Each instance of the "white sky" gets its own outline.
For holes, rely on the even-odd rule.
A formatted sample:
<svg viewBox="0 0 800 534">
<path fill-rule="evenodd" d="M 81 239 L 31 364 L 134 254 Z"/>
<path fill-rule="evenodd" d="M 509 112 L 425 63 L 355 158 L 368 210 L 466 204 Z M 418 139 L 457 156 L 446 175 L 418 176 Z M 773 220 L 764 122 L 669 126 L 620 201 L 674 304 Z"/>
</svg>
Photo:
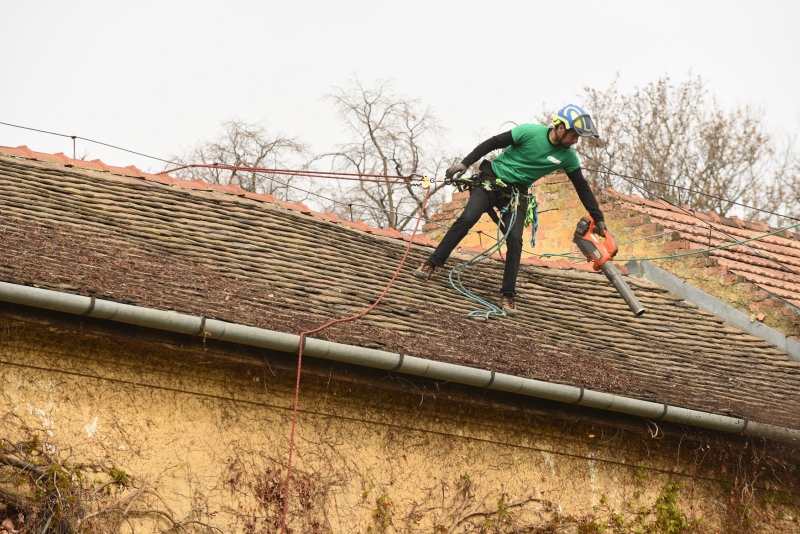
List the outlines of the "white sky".
<svg viewBox="0 0 800 534">
<path fill-rule="evenodd" d="M 306 141 L 317 154 L 347 140 L 331 103 L 321 98 L 356 75 L 367 84 L 379 79 L 393 79 L 397 92 L 428 104 L 448 129 L 447 140 L 455 155 L 465 156 L 479 141 L 502 130 L 502 123 L 531 121 L 542 111 L 573 102 L 585 86 L 605 90 L 618 73 L 623 92 L 669 74 L 677 82 L 686 80 L 689 72 L 702 77 L 710 91 L 724 106 L 753 105 L 764 109 L 768 124 L 776 133 L 800 133 L 800 0 L 547 1 L 417 1 L 393 2 L 342 0 L 337 2 L 228 0 L 222 1 L 0 1 L 0 49 L 2 53 L 0 122 L 85 137 L 165 159 L 219 133 L 221 121 L 235 117 L 251 122 L 263 121 L 269 128 Z M 27 145 L 36 151 L 72 153 L 72 141 L 0 125 L 0 146 Z M 118 166 L 133 164 L 145 170 L 162 171 L 161 163 L 78 140 L 77 154 Z"/>
</svg>

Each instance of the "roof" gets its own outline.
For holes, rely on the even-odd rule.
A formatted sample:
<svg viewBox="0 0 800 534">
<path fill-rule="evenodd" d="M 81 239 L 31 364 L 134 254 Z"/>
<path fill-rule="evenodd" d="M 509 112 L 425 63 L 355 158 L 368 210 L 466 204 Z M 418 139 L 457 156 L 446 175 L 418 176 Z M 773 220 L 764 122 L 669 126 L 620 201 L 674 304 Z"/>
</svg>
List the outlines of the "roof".
<svg viewBox="0 0 800 534">
<path fill-rule="evenodd" d="M 611 204 L 610 217 L 628 212 L 633 208 L 639 216 L 647 219 L 645 224 L 655 225 L 654 230 L 673 230 L 666 253 L 677 253 L 726 246 L 737 241 L 742 242 L 775 232 L 776 234 L 743 244 L 712 251 L 708 254 L 728 272 L 741 275 L 761 288 L 795 306 L 800 306 L 800 230 L 790 231 L 773 228 L 762 222 L 749 222 L 736 217 L 720 217 L 717 213 L 696 211 L 687 206 L 678 207 L 662 201 L 651 201 L 640 197 L 624 195 L 610 189 L 602 191 L 602 198 Z"/>
<path fill-rule="evenodd" d="M 762 222 L 745 221 L 737 217 L 721 217 L 715 213 L 698 211 L 686 206 L 676 206 L 660 200 L 653 201 L 634 195 L 624 195 L 608 187 L 597 194 L 608 223 L 620 246 L 618 261 L 628 258 L 666 258 L 654 261 L 657 265 L 748 314 L 755 321 L 760 321 L 800 341 L 800 226 L 787 230 L 773 228 Z M 536 249 L 531 249 L 525 240 L 524 253 L 533 257 L 549 254 L 558 257 L 573 249 L 572 237 L 577 220 L 585 213 L 569 180 L 562 174 L 553 174 L 535 184 L 540 210 L 540 221 Z M 467 194 L 457 194 L 425 228 L 429 237 L 438 238 L 467 202 Z M 494 224 L 486 217 L 464 242 L 477 245 L 486 234 L 494 235 Z M 698 252 L 717 247 L 725 247 L 709 252 Z M 739 246 L 731 244 L 746 241 Z"/>
<path fill-rule="evenodd" d="M 79 162 L 66 157 L 0 147 L 0 239 L 4 252 L 0 265 L 0 281 L 29 285 L 164 310 L 170 310 L 295 334 L 364 310 L 380 295 L 401 260 L 408 238 L 391 231 L 375 229 L 310 210 L 302 204 L 280 202 L 267 195 L 253 195 L 242 190 L 144 173 L 132 167 L 111 167 L 98 162 Z M 564 261 L 523 266 L 519 279 L 519 317 L 485 322 L 466 319 L 465 314 L 475 308 L 449 287 L 446 271 L 421 284 L 409 274 L 431 252 L 431 241 L 420 239 L 387 297 L 372 313 L 357 321 L 335 325 L 320 335 L 326 339 L 611 393 L 792 428 L 800 430 L 800 363 L 758 338 L 740 332 L 655 285 L 638 279 L 627 280 L 648 312 L 636 320 L 603 276 L 578 270 Z M 487 260 L 465 271 L 465 284 L 478 295 L 494 301 L 503 263 Z"/>
</svg>

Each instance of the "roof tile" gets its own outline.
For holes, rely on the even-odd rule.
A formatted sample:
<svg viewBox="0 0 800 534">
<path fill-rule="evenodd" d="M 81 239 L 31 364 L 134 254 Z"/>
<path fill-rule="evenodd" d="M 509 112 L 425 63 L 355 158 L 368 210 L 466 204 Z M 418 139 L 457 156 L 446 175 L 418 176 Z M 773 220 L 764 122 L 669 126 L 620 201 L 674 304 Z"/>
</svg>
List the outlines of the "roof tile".
<svg viewBox="0 0 800 534">
<path fill-rule="evenodd" d="M 310 216 L 281 206 L 269 195 L 208 194 L 164 175 L 147 175 L 141 180 L 120 180 L 107 173 L 63 167 L 57 180 L 52 180 L 54 165 L 5 157 L 0 162 L 1 243 L 5 252 L 0 267 L 0 280 L 62 290 L 67 280 L 72 292 L 159 309 L 167 309 L 295 334 L 369 305 L 397 267 L 410 236 L 395 240 L 373 237 L 393 232 L 346 221 L 341 224 L 363 231 L 346 231 L 329 223 L 334 216 Z M 423 284 L 410 274 L 430 253 L 430 248 L 412 246 L 403 272 L 379 307 L 358 322 L 338 326 L 324 333 L 332 341 L 363 346 L 380 344 L 386 350 L 638 398 L 797 428 L 800 424 L 800 364 L 768 344 L 744 334 L 648 282 L 628 280 L 648 313 L 634 321 L 624 302 L 604 277 L 582 271 L 591 266 L 586 262 L 527 260 L 519 279 L 518 317 L 476 325 L 464 316 L 476 307 L 451 289 L 445 268 Z M 498 261 L 482 261 L 464 272 L 465 284 L 477 295 L 495 301 L 504 266 Z M 666 222 L 677 213 L 650 207 L 652 223 Z M 22 166 L 31 177 L 23 183 L 12 178 Z M 418 234 L 413 241 L 431 246 L 437 243 Z M 608 325 L 614 325 L 614 336 L 606 336 Z"/>
<path fill-rule="evenodd" d="M 49 154 L 45 153 L 35 152 L 34 155 L 36 160 L 49 162 L 53 163 L 57 163 L 62 165 L 69 166 L 73 165 L 73 160 L 62 153 L 53 154 Z"/>
<path fill-rule="evenodd" d="M 147 177 L 144 172 L 132 165 L 125 167 L 121 167 L 107 166 L 109 170 L 113 174 L 136 178 L 141 178 L 143 179 Z"/>
<path fill-rule="evenodd" d="M 401 238 L 402 234 L 393 228 L 388 228 L 382 229 L 376 228 L 372 228 L 369 232 L 375 235 L 379 235 L 392 238 Z"/>
<path fill-rule="evenodd" d="M 330 213 L 322 212 L 311 211 L 311 215 L 319 218 L 328 220 L 337 223 L 342 222 L 340 218 L 334 214 Z"/>
<path fill-rule="evenodd" d="M 278 204 L 283 207 L 291 210 L 306 214 L 312 214 L 311 210 L 304 204 L 300 202 L 289 202 L 278 200 L 277 201 Z"/>
<path fill-rule="evenodd" d="M 148 181 L 154 182 L 166 185 L 178 185 L 179 181 L 166 174 L 156 174 L 142 173 L 144 174 L 143 178 Z"/>
<path fill-rule="evenodd" d="M 208 183 L 200 179 L 189 180 L 175 179 L 174 185 L 180 187 L 188 189 L 192 189 L 196 190 L 205 191 L 211 190 L 211 185 Z"/>
<path fill-rule="evenodd" d="M 83 160 L 73 160 L 73 167 L 79 168 L 98 171 L 105 172 L 109 172 L 108 168 L 103 162 L 98 159 L 89 161 Z"/>
<path fill-rule="evenodd" d="M 269 203 L 277 203 L 278 199 L 271 195 L 267 193 L 256 193 L 245 191 L 244 196 L 249 199 L 256 200 Z"/>
<path fill-rule="evenodd" d="M 234 184 L 223 185 L 217 184 L 208 184 L 211 190 L 227 194 L 235 195 L 240 196 L 244 196 L 244 190 L 240 187 Z"/>
</svg>

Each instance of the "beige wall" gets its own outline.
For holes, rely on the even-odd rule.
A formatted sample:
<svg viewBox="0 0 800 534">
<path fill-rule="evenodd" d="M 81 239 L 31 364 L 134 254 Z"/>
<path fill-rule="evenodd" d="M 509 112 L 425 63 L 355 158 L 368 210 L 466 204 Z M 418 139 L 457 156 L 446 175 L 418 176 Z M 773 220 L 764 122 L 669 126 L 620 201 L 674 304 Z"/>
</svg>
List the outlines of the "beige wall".
<svg viewBox="0 0 800 534">
<path fill-rule="evenodd" d="M 798 507 L 763 477 L 755 479 L 763 488 L 752 493 L 735 476 L 747 481 L 747 473 L 719 459 L 743 449 L 744 441 L 716 442 L 669 436 L 652 424 L 653 439 L 638 420 L 619 419 L 625 428 L 606 427 L 572 409 L 471 390 L 308 360 L 301 390 L 290 514 L 294 532 L 519 532 L 523 526 L 561 525 L 569 533 L 583 520 L 583 532 L 592 532 L 589 522 L 614 524 L 614 513 L 619 513 L 620 532 L 633 531 L 638 511 L 651 511 L 668 483 L 681 483 L 677 505 L 660 507 L 701 521 L 702 532 L 730 531 L 744 507 L 735 493 L 747 496 L 751 514 L 770 532 L 788 532 L 797 526 Z M 0 437 L 19 442 L 39 433 L 42 447 L 70 462 L 114 466 L 132 476 L 135 484 L 100 503 L 108 508 L 146 483 L 147 492 L 131 507 L 158 507 L 180 520 L 186 517 L 232 532 L 276 532 L 288 448 L 295 375 L 289 359 L 248 349 L 234 355 L 235 348 L 197 344 L 191 349 L 180 349 L 164 339 L 143 345 L 103 335 L 72 332 L 4 319 L 0 321 Z M 643 514 L 641 523 L 653 524 L 657 514 Z M 152 530 L 167 529 L 163 519 Z M 547 416 L 550 409 L 559 410 L 558 417 Z"/>
</svg>

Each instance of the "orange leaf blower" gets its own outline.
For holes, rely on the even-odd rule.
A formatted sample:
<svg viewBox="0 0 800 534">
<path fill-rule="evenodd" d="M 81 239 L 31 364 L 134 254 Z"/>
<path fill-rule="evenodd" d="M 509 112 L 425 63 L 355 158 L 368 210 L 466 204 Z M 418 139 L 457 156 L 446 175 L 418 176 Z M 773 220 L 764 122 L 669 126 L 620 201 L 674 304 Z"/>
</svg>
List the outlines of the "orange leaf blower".
<svg viewBox="0 0 800 534">
<path fill-rule="evenodd" d="M 593 270 L 602 271 L 629 306 L 635 317 L 640 317 L 645 311 L 632 291 L 614 265 L 612 259 L 618 251 L 613 235 L 606 229 L 603 242 L 599 241 L 594 233 L 595 223 L 591 217 L 585 216 L 578 222 L 573 240 L 581 252 L 586 256 L 587 261 L 593 261 Z"/>
</svg>

